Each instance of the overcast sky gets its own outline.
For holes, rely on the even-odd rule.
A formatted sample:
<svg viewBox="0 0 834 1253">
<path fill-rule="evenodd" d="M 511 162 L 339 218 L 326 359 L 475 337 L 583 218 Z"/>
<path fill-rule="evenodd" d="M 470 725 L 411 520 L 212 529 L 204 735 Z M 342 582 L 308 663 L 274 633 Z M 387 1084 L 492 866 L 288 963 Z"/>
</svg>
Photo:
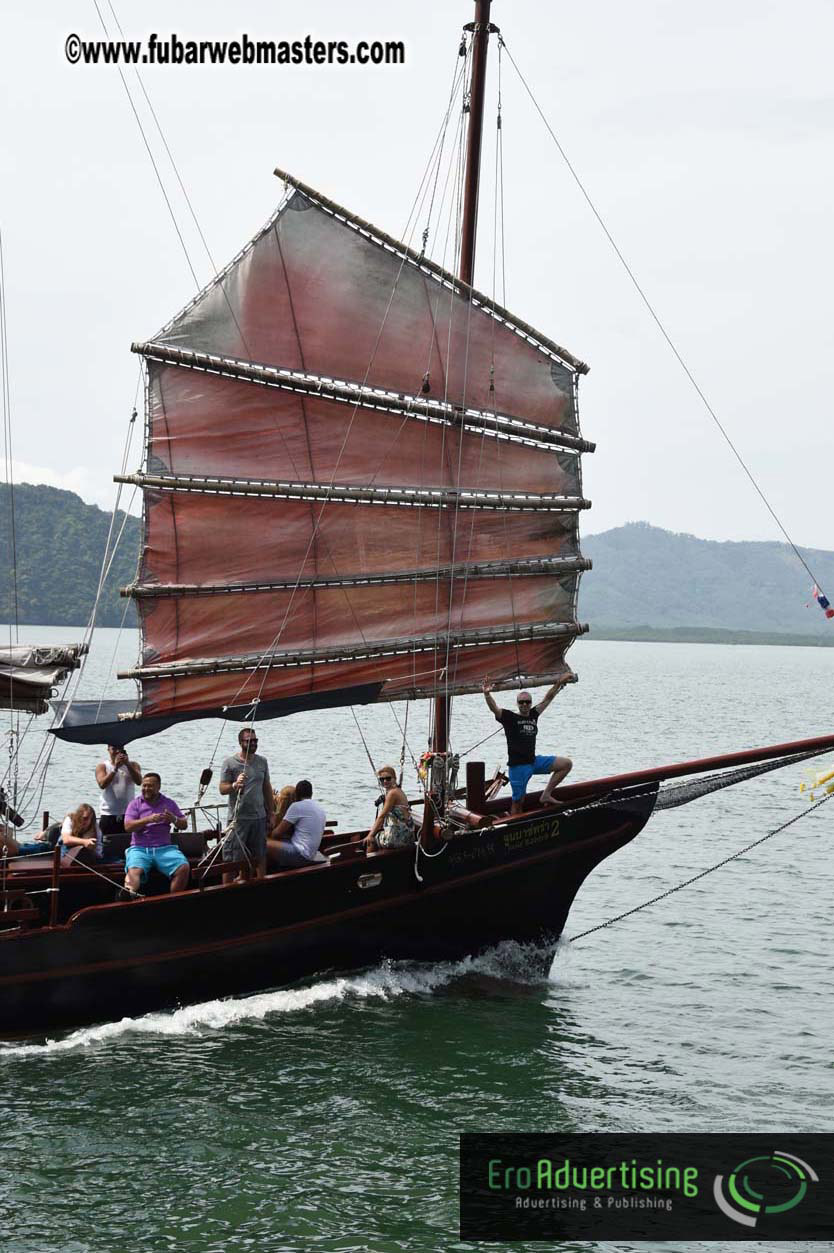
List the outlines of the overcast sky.
<svg viewBox="0 0 834 1253">
<path fill-rule="evenodd" d="M 831 80 L 834 8 L 829 0 L 705 0 L 686 6 L 670 0 L 494 1 L 493 18 L 616 240 L 717 412 L 797 543 L 834 549 L 832 494 L 834 95 Z M 66 36 L 102 37 L 94 3 L 4 1 L 0 41 L 2 118 L 0 224 L 3 232 L 15 455 L 18 479 L 63 485 L 104 506 L 111 502 L 139 368 L 129 343 L 152 336 L 194 293 L 194 286 L 116 69 L 68 64 L 63 51 Z M 401 233 L 443 110 L 462 24 L 473 16 L 467 0 L 352 0 L 112 1 L 127 37 L 238 38 L 402 39 L 407 63 L 398 67 L 143 67 L 142 75 L 213 253 L 223 265 L 268 218 L 283 192 L 271 170 L 280 165 L 392 234 Z M 636 519 L 714 539 L 781 537 L 654 327 L 505 59 L 504 126 L 509 308 L 592 365 L 579 396 L 583 433 L 599 447 L 585 462 L 585 493 L 595 504 L 583 527 L 593 532 Z M 202 283 L 211 273 L 163 156 L 160 166 Z M 483 246 L 477 284 L 491 290 L 491 250 Z M 489 103 L 486 166 L 492 168 L 495 104 Z M 108 0 L 98 0 L 108 24 L 114 26 Z"/>
</svg>

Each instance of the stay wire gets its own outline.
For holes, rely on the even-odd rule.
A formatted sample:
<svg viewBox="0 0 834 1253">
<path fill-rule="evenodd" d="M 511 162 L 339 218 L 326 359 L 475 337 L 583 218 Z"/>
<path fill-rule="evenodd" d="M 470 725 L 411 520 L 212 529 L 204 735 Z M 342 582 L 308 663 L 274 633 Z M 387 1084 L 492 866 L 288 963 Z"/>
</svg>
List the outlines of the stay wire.
<svg viewBox="0 0 834 1253">
<path fill-rule="evenodd" d="M 504 40 L 498 37 L 520 81 L 555 145 L 570 174 L 594 216 L 642 302 L 666 343 L 762 502 L 799 562 L 817 587 L 821 590 L 822 586 L 766 496 L 690 369 L 614 238 L 558 138 L 552 128 Z"/>
<path fill-rule="evenodd" d="M 120 66 L 115 65 L 150 160 L 175 231 L 178 238 L 190 272 L 196 288 L 200 291 L 201 285 L 192 263 L 191 258 L 154 156 L 143 125 L 126 80 Z M 105 34 L 109 39 L 109 32 L 97 0 L 92 0 Z"/>
<path fill-rule="evenodd" d="M 405 725 L 401 724 L 395 710 L 393 703 L 389 703 L 389 707 L 400 732 L 401 732 L 403 749 L 407 749 L 415 770 L 419 769 L 419 763 L 407 739 L 407 730 L 409 703 L 407 700 L 406 704 Z M 401 769 L 404 763 L 404 755 L 401 751 Z M 401 772 L 400 783 L 400 787 L 402 783 L 402 774 Z"/>
<path fill-rule="evenodd" d="M 494 731 L 463 752 L 459 754 L 460 758 L 463 759 L 476 749 L 502 732 L 503 727 L 499 727 Z"/>
<path fill-rule="evenodd" d="M 185 201 L 211 267 L 216 276 L 218 269 L 188 193 L 171 150 L 168 143 L 157 115 L 138 70 L 134 65 L 134 73 L 150 113 L 156 126 L 159 136 L 169 160 L 181 192 Z M 108 6 L 120 35 L 124 40 L 124 32 L 111 0 L 108 0 Z"/>
<path fill-rule="evenodd" d="M 311 535 L 295 581 L 281 625 L 269 645 L 261 654 L 257 669 L 263 668 L 263 678 L 251 703 L 254 710 L 258 707 L 274 661 L 277 647 L 290 616 L 304 569 L 330 499 L 323 502 L 317 514 Z M 408 259 L 407 254 L 403 253 L 381 322 L 361 384 L 362 389 L 366 386 L 399 285 L 402 274 Z M 354 405 L 339 450 L 328 488 L 331 492 L 360 407 L 358 400 Z M 232 702 L 240 695 L 253 676 L 249 676 L 240 686 Z M 419 200 L 419 189 L 414 202 Z"/>
<path fill-rule="evenodd" d="M 213 273 L 215 281 L 222 295 L 231 317 L 234 322 L 247 356 L 251 357 L 252 353 L 232 303 L 228 295 L 222 278 L 199 221 L 198 217 L 159 119 L 138 69 L 134 66 L 134 73 L 152 118 L 199 237 Z M 112 0 L 108 0 L 108 6 L 112 14 L 120 35 L 124 40 L 124 33 L 114 7 Z M 198 281 L 197 286 L 201 292 L 200 285 Z"/>
<path fill-rule="evenodd" d="M 77 696 L 89 656 L 89 647 L 94 633 L 100 598 L 128 520 L 135 489 L 124 513 L 123 520 L 112 550 L 110 546 L 122 491 L 121 483 L 117 491 L 104 550 L 95 600 L 84 634 L 83 642 L 87 645 L 88 651 L 83 654 L 78 670 L 69 673 L 57 702 L 58 706 L 63 705 L 60 721 L 62 725 Z M 50 727 L 46 729 L 43 742 L 21 793 L 20 807 L 22 808 L 31 791 L 39 787 L 38 802 L 34 811 L 35 816 L 45 789 L 46 776 L 57 739 L 48 733 L 59 723 L 59 713 L 56 708 Z M 122 460 L 122 474 L 125 471 L 130 453 L 137 413 L 136 403 L 142 376 L 142 366 L 140 362 L 137 386 L 128 426 Z M 35 819 L 30 819 L 27 826 Z"/>
<path fill-rule="evenodd" d="M 833 792 L 827 794 L 804 810 L 773 830 L 695 875 L 650 899 L 570 938 L 570 942 L 574 943 L 596 932 L 607 928 L 622 920 L 635 914 L 671 896 L 735 860 L 779 834 L 824 804 L 834 796 Z"/>
<path fill-rule="evenodd" d="M 361 739 L 363 746 L 374 776 L 375 782 L 377 782 L 377 769 L 375 765 L 366 740 L 357 716 L 354 707 L 350 705 L 350 711 L 352 715 Z"/>
<path fill-rule="evenodd" d="M 17 558 L 11 411 L 10 374 L 8 342 L 5 269 L 2 231 L 0 231 L 0 357 L 2 361 L 2 393 L 5 475 L 8 495 L 9 525 L 11 548 L 11 582 L 14 637 L 14 644 L 19 643 L 19 603 Z M 10 679 L 10 704 L 13 704 L 13 681 Z M 12 621 L 9 626 L 9 641 L 12 646 Z"/>
</svg>

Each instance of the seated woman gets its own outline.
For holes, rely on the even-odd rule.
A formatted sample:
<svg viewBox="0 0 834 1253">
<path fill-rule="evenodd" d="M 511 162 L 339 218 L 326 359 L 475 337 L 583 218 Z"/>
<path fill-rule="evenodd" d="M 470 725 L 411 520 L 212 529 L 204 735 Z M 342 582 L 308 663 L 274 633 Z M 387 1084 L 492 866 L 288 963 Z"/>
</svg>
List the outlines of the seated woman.
<svg viewBox="0 0 834 1253">
<path fill-rule="evenodd" d="M 294 785 L 286 785 L 278 791 L 273 791 L 275 803 L 275 813 L 274 826 L 279 825 L 284 818 L 290 805 L 296 801 L 296 789 Z"/>
<path fill-rule="evenodd" d="M 91 849 L 97 861 L 103 860 L 103 837 L 93 808 L 88 804 L 81 804 L 75 811 L 65 815 L 61 829 L 60 841 L 63 853 L 75 848 Z"/>
<path fill-rule="evenodd" d="M 395 769 L 390 766 L 382 766 L 376 774 L 384 790 L 384 802 L 378 815 L 365 838 L 366 851 L 370 853 L 377 849 L 404 847 L 414 844 L 416 839 L 416 823 L 411 813 L 409 803 L 403 791 L 397 784 Z"/>
</svg>

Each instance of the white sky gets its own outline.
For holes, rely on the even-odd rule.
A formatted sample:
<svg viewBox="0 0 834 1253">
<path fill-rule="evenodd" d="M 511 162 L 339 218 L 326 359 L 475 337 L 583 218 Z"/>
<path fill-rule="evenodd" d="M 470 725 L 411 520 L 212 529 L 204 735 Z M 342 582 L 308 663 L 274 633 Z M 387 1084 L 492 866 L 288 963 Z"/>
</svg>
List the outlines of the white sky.
<svg viewBox="0 0 834 1253">
<path fill-rule="evenodd" d="M 714 406 L 797 542 L 834 549 L 831 474 L 832 325 L 834 186 L 832 175 L 834 6 L 827 0 L 702 0 L 695 6 L 663 0 L 495 1 L 492 16 L 623 251 Z M 102 36 L 94 4 L 5 0 L 0 25 L 0 224 L 3 235 L 17 478 L 68 486 L 92 502 L 110 504 L 139 369 L 129 342 L 151 336 L 195 291 L 117 72 L 112 66 L 69 65 L 63 56 L 66 35 Z M 127 37 L 237 38 L 403 39 L 405 67 L 143 67 L 143 77 L 216 260 L 224 264 L 266 220 L 283 191 L 271 170 L 279 164 L 394 235 L 402 230 L 443 110 L 462 24 L 473 16 L 467 0 L 238 1 L 112 0 Z M 504 122 L 509 307 L 593 366 L 581 389 L 582 432 L 600 446 L 585 462 L 585 492 L 595 503 L 583 529 L 596 532 L 635 518 L 711 538 L 779 538 L 778 532 L 652 325 L 505 59 Z M 203 281 L 211 277 L 167 165 L 162 171 Z M 491 251 L 484 237 L 477 284 L 491 290 Z M 495 106 L 489 105 L 485 162 L 491 168 Z"/>
</svg>

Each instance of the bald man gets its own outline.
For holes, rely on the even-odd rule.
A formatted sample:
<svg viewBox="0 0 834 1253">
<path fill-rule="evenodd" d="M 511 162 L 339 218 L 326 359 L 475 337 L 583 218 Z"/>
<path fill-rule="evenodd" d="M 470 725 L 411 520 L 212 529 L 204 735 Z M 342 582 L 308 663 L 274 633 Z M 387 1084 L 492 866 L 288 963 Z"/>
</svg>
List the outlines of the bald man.
<svg viewBox="0 0 834 1253">
<path fill-rule="evenodd" d="M 486 702 L 498 722 L 502 724 L 507 738 L 508 770 L 512 793 L 511 814 L 522 813 L 528 782 L 534 774 L 549 774 L 550 778 L 541 794 L 541 805 L 560 804 L 552 796 L 553 789 L 564 780 L 572 768 L 572 761 L 566 757 L 536 755 L 537 722 L 540 716 L 565 684 L 576 681 L 576 676 L 569 675 L 552 686 L 535 707 L 529 691 L 521 691 L 517 698 L 518 712 L 499 707 L 492 696 L 489 681 L 484 681 L 483 690 Z"/>
</svg>

